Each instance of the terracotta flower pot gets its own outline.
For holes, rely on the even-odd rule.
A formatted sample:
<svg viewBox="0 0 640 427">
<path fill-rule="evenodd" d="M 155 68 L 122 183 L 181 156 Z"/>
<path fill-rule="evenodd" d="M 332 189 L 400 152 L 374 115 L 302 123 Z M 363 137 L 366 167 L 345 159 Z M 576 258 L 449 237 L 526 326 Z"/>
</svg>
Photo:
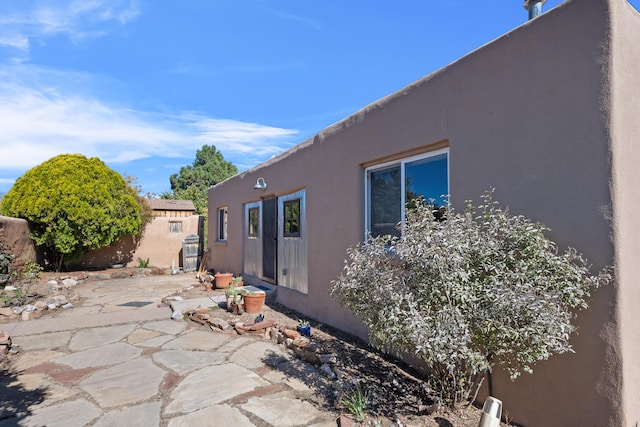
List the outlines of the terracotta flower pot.
<svg viewBox="0 0 640 427">
<path fill-rule="evenodd" d="M 217 273 L 214 275 L 215 281 L 215 287 L 218 289 L 228 288 L 230 286 L 233 275 L 232 273 Z"/>
<path fill-rule="evenodd" d="M 248 294 L 244 295 L 245 312 L 251 314 L 260 313 L 263 307 L 265 301 L 266 295 L 264 292 L 253 294 Z"/>
</svg>

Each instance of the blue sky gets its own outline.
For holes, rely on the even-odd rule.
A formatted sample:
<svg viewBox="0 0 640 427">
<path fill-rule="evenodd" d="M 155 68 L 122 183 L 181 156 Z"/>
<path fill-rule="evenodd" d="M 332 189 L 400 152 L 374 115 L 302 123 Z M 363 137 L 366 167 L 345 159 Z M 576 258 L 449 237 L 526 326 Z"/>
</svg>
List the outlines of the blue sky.
<svg viewBox="0 0 640 427">
<path fill-rule="evenodd" d="M 98 157 L 118 172 L 137 177 L 143 191 L 157 193 L 170 189 L 169 176 L 194 160 L 197 149 L 212 144 L 243 171 L 296 144 L 363 107 L 440 68 L 527 21 L 522 1 L 488 0 L 484 2 L 452 0 L 369 1 L 239 0 L 4 0 L 0 6 L 0 194 L 8 191 L 15 179 L 34 166 L 60 153 L 76 153 Z M 559 5 L 562 0 L 547 0 L 545 12 Z M 637 9 L 640 0 L 631 1 Z"/>
</svg>

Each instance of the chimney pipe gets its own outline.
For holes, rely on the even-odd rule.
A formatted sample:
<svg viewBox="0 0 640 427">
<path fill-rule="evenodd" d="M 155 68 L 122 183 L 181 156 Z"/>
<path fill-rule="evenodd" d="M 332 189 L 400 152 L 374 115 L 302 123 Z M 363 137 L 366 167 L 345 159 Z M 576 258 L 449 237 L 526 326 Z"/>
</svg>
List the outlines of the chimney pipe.
<svg viewBox="0 0 640 427">
<path fill-rule="evenodd" d="M 528 10 L 529 12 L 529 20 L 531 20 L 543 13 L 542 12 L 542 7 L 546 0 L 525 0 L 524 3 L 524 8 Z"/>
</svg>

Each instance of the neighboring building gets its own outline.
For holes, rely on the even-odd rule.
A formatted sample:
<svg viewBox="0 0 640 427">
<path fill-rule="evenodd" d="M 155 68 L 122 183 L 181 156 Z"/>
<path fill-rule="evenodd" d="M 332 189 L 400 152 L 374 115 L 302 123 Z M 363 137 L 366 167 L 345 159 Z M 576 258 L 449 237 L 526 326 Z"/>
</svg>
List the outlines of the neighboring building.
<svg viewBox="0 0 640 427">
<path fill-rule="evenodd" d="M 595 292 L 589 308 L 577 317 L 578 334 L 571 337 L 576 353 L 557 356 L 538 364 L 533 375 L 524 374 L 513 383 L 500 371 L 493 375 L 494 394 L 501 399 L 512 420 L 527 426 L 635 426 L 640 420 L 640 334 L 636 313 L 640 303 L 640 262 L 640 223 L 637 219 L 640 201 L 640 15 L 625 0 L 570 0 L 436 72 L 363 109 L 277 157 L 217 185 L 209 190 L 209 267 L 243 274 L 246 282 L 277 284 L 277 301 L 337 328 L 365 337 L 366 330 L 353 315 L 329 296 L 330 282 L 342 272 L 346 249 L 362 241 L 367 231 L 384 233 L 401 219 L 406 194 L 421 193 L 434 198 L 450 192 L 453 205 L 461 210 L 466 199 L 478 200 L 483 191 L 495 186 L 495 197 L 515 214 L 524 214 L 551 227 L 550 237 L 562 247 L 574 246 L 593 263 L 594 270 L 613 264 L 616 269 L 616 283 Z"/>
<path fill-rule="evenodd" d="M 196 210 L 192 200 L 153 199 L 147 199 L 147 201 L 152 210 L 155 217 L 188 217 L 196 214 Z"/>
<path fill-rule="evenodd" d="M 163 268 L 178 267 L 183 267 L 184 259 L 183 249 L 186 239 L 192 240 L 193 236 L 199 236 L 199 245 L 197 249 L 195 264 L 198 263 L 202 252 L 201 247 L 204 235 L 204 224 L 203 217 L 195 214 L 195 208 L 191 200 L 178 200 L 148 199 L 148 203 L 152 209 L 153 218 L 146 226 L 142 235 L 134 237 L 129 236 L 122 239 L 115 244 L 89 253 L 84 257 L 82 265 L 85 268 L 102 268 L 117 264 L 125 264 L 131 267 L 138 266 L 138 259 L 145 260 L 149 259 L 150 266 Z"/>
</svg>

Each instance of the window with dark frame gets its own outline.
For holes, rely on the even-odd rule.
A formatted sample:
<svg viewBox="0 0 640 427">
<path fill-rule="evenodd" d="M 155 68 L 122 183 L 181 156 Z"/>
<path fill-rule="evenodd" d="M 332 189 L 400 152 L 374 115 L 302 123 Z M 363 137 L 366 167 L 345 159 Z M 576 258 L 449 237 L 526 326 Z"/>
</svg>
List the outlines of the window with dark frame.
<svg viewBox="0 0 640 427">
<path fill-rule="evenodd" d="M 248 237 L 255 238 L 259 238 L 259 208 L 250 208 L 248 211 Z"/>
<path fill-rule="evenodd" d="M 300 199 L 293 200 L 284 202 L 283 208 L 284 210 L 283 214 L 284 222 L 283 227 L 284 233 L 284 237 L 300 237 L 301 235 Z"/>
<path fill-rule="evenodd" d="M 228 212 L 227 207 L 223 207 L 218 209 L 218 241 L 227 241 L 227 228 Z"/>
</svg>

